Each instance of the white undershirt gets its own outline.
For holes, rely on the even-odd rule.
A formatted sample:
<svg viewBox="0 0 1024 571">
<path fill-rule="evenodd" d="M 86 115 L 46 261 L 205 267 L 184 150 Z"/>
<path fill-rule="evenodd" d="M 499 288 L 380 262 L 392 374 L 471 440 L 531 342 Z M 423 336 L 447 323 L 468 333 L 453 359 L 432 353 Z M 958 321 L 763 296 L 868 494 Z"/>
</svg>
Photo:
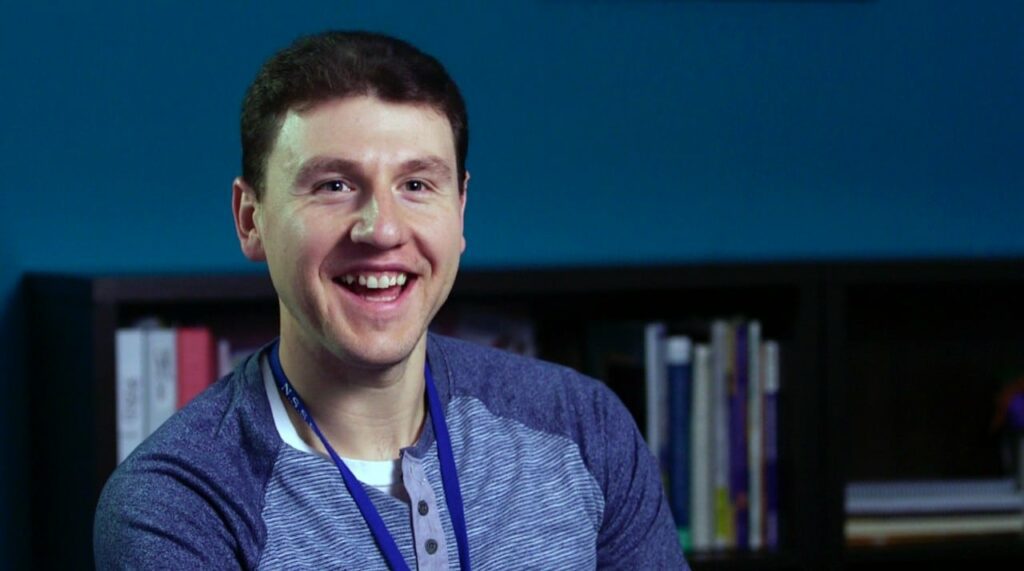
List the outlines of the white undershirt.
<svg viewBox="0 0 1024 571">
<path fill-rule="evenodd" d="M 402 481 L 401 459 L 386 461 L 370 461 L 341 457 L 345 464 L 352 473 L 360 482 L 373 487 L 409 504 L 409 498 Z M 267 357 L 261 357 L 261 368 L 265 389 L 276 429 L 282 440 L 291 447 L 301 452 L 321 456 L 318 452 L 311 448 L 298 434 L 285 408 L 286 404 L 277 387 Z"/>
</svg>

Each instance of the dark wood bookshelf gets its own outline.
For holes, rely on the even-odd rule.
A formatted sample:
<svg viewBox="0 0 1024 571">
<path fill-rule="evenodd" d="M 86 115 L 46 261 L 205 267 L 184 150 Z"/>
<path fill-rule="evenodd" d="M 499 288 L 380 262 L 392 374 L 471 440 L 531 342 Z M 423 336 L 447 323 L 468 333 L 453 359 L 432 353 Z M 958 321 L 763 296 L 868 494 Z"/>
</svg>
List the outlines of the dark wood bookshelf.
<svg viewBox="0 0 1024 571">
<path fill-rule="evenodd" d="M 746 551 L 725 550 L 717 551 L 687 553 L 687 559 L 693 569 L 703 571 L 761 571 L 793 571 L 805 568 L 799 564 L 798 559 L 785 552 L 763 551 L 750 552 Z"/>
<path fill-rule="evenodd" d="M 818 263 L 749 263 L 462 270 L 444 313 L 466 305 L 511 309 L 534 322 L 539 357 L 578 368 L 584 367 L 586 327 L 595 321 L 688 321 L 742 315 L 763 321 L 765 336 L 779 340 L 783 347 L 783 382 L 780 397 L 780 459 L 781 545 L 779 551 L 690 553 L 693 569 L 823 569 L 864 568 L 890 560 L 911 563 L 972 553 L 977 543 L 870 549 L 845 548 L 843 496 L 847 480 L 959 475 L 993 477 L 999 470 L 991 447 L 979 444 L 979 433 L 959 434 L 955 418 L 977 423 L 982 403 L 999 381 L 986 359 L 995 354 L 1001 369 L 1024 371 L 1024 338 L 1024 304 L 1014 298 L 1024 291 L 1024 260 L 931 260 L 917 261 Z M 209 325 L 216 335 L 247 343 L 272 338 L 277 327 L 277 299 L 267 274 L 189 275 L 74 275 L 32 274 L 26 278 L 30 316 L 33 453 L 33 552 L 43 566 L 76 567 L 91 558 L 91 520 L 98 493 L 116 463 L 114 331 L 153 314 L 173 325 Z M 987 551 L 1024 563 L 1019 542 L 996 540 L 985 543 Z M 911 410 L 928 424 L 943 421 L 932 433 L 892 411 Z M 955 443 L 943 458 L 931 449 L 935 433 Z M 956 382 L 965 370 L 986 378 L 965 389 Z M 936 394 L 913 400 L 912 395 L 929 390 Z"/>
<path fill-rule="evenodd" d="M 992 538 L 962 539 L 912 545 L 900 545 L 880 547 L 857 547 L 847 549 L 845 567 L 849 569 L 867 570 L 944 569 L 1019 569 L 1024 561 L 1024 536 L 1013 538 Z"/>
<path fill-rule="evenodd" d="M 950 539 L 924 543 L 871 547 L 845 547 L 843 491 L 846 482 L 1007 477 L 1013 473 L 999 462 L 998 436 L 989 429 L 1001 385 L 1024 374 L 1024 301 L 1024 264 L 1020 260 L 920 261 L 841 265 L 829 268 L 823 276 L 825 350 L 823 355 L 830 448 L 825 452 L 828 495 L 824 509 L 828 568 L 867 569 L 939 569 L 971 563 L 987 569 L 1024 567 L 1022 543 L 1012 538 L 984 537 L 974 540 Z"/>
</svg>

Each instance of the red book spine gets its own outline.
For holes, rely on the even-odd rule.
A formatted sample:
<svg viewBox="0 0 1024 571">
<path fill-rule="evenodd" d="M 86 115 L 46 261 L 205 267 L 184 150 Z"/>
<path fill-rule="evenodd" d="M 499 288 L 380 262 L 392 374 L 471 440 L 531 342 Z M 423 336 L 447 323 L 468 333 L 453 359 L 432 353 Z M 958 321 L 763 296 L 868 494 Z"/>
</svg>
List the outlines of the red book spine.
<svg viewBox="0 0 1024 571">
<path fill-rule="evenodd" d="M 177 330 L 178 394 L 177 406 L 179 410 L 215 381 L 217 373 L 217 354 L 215 341 L 211 331 L 205 327 L 182 327 Z"/>
</svg>

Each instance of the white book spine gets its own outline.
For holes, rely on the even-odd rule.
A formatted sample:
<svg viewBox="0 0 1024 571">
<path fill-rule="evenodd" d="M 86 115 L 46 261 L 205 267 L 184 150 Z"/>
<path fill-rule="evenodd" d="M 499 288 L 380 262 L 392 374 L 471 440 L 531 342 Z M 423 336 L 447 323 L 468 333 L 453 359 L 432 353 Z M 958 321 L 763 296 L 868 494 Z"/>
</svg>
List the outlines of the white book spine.
<svg viewBox="0 0 1024 571">
<path fill-rule="evenodd" d="M 713 478 L 711 392 L 712 387 L 711 354 L 709 345 L 699 344 L 695 346 L 691 439 L 691 532 L 693 549 L 698 551 L 709 550 L 714 547 L 714 495 Z"/>
<path fill-rule="evenodd" d="M 143 380 L 145 362 L 143 332 L 140 328 L 121 328 L 116 331 L 115 345 L 116 373 L 117 461 L 121 462 L 141 443 L 145 435 Z"/>
<path fill-rule="evenodd" d="M 660 467 L 662 460 L 662 451 L 666 443 L 665 438 L 667 431 L 667 419 L 663 417 L 667 411 L 667 375 L 664 354 L 664 339 L 666 335 L 666 325 L 661 322 L 653 322 L 646 325 L 644 331 L 646 418 L 645 436 L 652 454 L 658 459 Z"/>
<path fill-rule="evenodd" d="M 763 544 L 763 510 L 764 506 L 763 489 L 763 388 L 760 359 L 761 353 L 761 324 L 757 321 L 751 321 L 748 325 L 748 446 L 749 487 L 748 498 L 749 545 L 752 550 L 762 549 Z"/>
<path fill-rule="evenodd" d="M 176 330 L 168 328 L 154 328 L 146 330 L 147 359 L 146 392 L 147 400 L 146 435 L 151 434 L 175 413 L 177 401 L 177 371 Z"/>
</svg>

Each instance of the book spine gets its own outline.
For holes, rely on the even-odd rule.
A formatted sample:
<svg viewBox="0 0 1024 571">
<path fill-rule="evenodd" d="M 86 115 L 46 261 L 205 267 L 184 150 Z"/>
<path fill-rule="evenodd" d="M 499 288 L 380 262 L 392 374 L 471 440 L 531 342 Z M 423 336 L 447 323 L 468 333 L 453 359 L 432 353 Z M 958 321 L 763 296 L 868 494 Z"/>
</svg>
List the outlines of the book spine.
<svg viewBox="0 0 1024 571">
<path fill-rule="evenodd" d="M 887 516 L 894 517 L 961 514 L 1000 513 L 1013 512 L 1024 513 L 1024 492 L 1020 491 L 1012 478 L 994 479 L 940 480 L 919 480 L 876 482 L 848 482 L 846 488 L 845 509 L 847 516 Z"/>
<path fill-rule="evenodd" d="M 145 341 L 147 345 L 147 357 L 148 361 L 146 395 L 147 404 L 146 425 L 146 435 L 151 434 L 175 412 L 177 403 L 177 366 L 176 333 L 173 329 L 161 328 L 145 329 Z"/>
<path fill-rule="evenodd" d="M 232 357 L 232 349 L 230 340 L 226 339 L 219 339 L 217 342 L 217 356 L 218 378 L 228 375 L 232 372 L 234 365 L 234 361 Z"/>
<path fill-rule="evenodd" d="M 735 542 L 733 510 L 730 496 L 729 413 L 729 393 L 732 382 L 732 363 L 733 325 L 723 320 L 715 320 L 712 324 L 713 397 L 712 415 L 713 419 L 714 504 L 714 521 L 715 527 L 714 546 L 721 549 L 735 547 Z"/>
<path fill-rule="evenodd" d="M 690 470 L 691 462 L 690 435 L 692 375 L 692 349 L 691 340 L 684 336 L 672 336 L 667 339 L 665 349 L 669 407 L 670 428 L 669 433 L 670 450 L 669 469 L 669 495 L 670 505 L 678 530 L 680 542 L 685 550 L 692 549 L 690 513 Z"/>
<path fill-rule="evenodd" d="M 145 434 L 143 379 L 145 362 L 143 332 L 140 328 L 121 328 L 116 331 L 115 344 L 116 372 L 116 396 L 117 458 L 119 464 L 143 441 Z"/>
<path fill-rule="evenodd" d="M 999 534 L 1013 534 L 1019 537 L 1024 530 L 1024 520 L 1019 512 L 1011 514 L 979 514 L 906 517 L 883 517 L 879 518 L 863 517 L 848 518 L 844 524 L 847 544 L 870 543 L 881 545 L 901 539 L 918 539 Z"/>
<path fill-rule="evenodd" d="M 730 461 L 730 495 L 734 510 L 736 541 L 735 546 L 739 549 L 749 549 L 748 492 L 749 486 L 747 435 L 748 348 L 748 330 L 741 322 L 735 329 L 734 380 L 730 394 L 730 441 L 729 445 Z"/>
<path fill-rule="evenodd" d="M 646 407 L 646 437 L 651 452 L 658 460 L 663 479 L 666 473 L 667 455 L 667 417 L 666 370 L 664 354 L 664 342 L 666 334 L 666 325 L 660 321 L 646 324 L 644 331 L 644 359 Z"/>
<path fill-rule="evenodd" d="M 762 414 L 764 397 L 761 379 L 761 324 L 757 321 L 751 321 L 748 325 L 748 419 L 748 455 L 749 477 L 748 497 L 749 545 L 752 550 L 761 549 L 763 542 L 763 436 Z"/>
<path fill-rule="evenodd" d="M 691 426 L 692 450 L 691 473 L 691 514 L 690 518 L 692 546 L 695 551 L 710 550 L 714 545 L 714 501 L 712 439 L 712 388 L 711 351 L 709 345 L 699 344 L 694 347 L 693 372 L 693 396 Z"/>
<path fill-rule="evenodd" d="M 764 398 L 764 460 L 765 464 L 764 483 L 764 504 L 765 508 L 764 529 L 764 545 L 769 549 L 777 549 L 779 545 L 779 520 L 778 435 L 778 397 L 780 386 L 780 365 L 779 344 L 774 341 L 765 341 L 763 345 L 762 365 Z"/>
<path fill-rule="evenodd" d="M 178 408 L 183 407 L 212 383 L 216 379 L 217 367 L 217 354 L 214 340 L 211 331 L 205 327 L 184 327 L 178 329 L 178 350 L 177 354 L 178 362 L 178 383 L 177 404 Z"/>
</svg>

